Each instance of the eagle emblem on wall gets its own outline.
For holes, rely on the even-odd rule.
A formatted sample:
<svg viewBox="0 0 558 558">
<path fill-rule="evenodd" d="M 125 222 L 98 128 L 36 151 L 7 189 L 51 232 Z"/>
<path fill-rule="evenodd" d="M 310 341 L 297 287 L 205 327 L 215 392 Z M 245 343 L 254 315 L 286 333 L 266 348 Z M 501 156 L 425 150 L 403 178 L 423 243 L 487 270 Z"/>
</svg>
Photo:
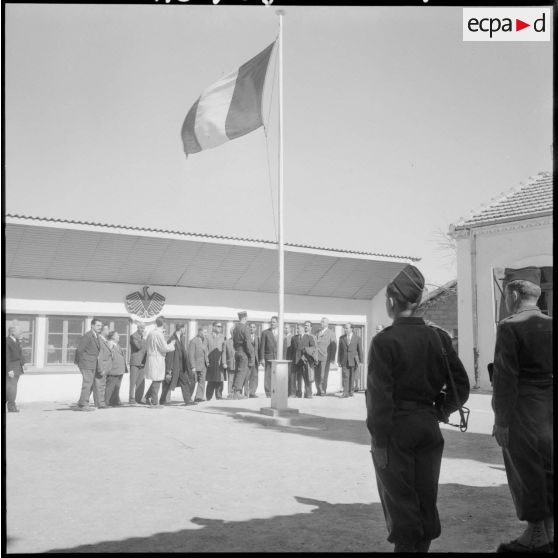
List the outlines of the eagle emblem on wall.
<svg viewBox="0 0 558 558">
<path fill-rule="evenodd" d="M 161 313 L 165 303 L 165 297 L 155 291 L 150 295 L 148 292 L 148 287 L 144 286 L 141 293 L 139 290 L 125 297 L 125 305 L 128 312 L 144 319 L 148 318 L 152 318 Z"/>
</svg>

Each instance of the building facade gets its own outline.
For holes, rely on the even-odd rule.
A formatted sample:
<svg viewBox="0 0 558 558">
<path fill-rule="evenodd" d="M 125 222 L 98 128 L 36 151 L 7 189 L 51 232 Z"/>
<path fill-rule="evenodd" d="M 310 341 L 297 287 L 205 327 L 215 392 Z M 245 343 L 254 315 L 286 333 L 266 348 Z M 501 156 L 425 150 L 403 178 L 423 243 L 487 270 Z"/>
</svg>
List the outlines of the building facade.
<svg viewBox="0 0 558 558">
<path fill-rule="evenodd" d="M 277 252 L 273 243 L 259 241 L 57 220 L 23 216 L 7 215 L 6 222 L 5 325 L 18 325 L 23 333 L 22 344 L 27 363 L 25 381 L 20 383 L 20 401 L 59 400 L 76 394 L 82 379 L 73 360 L 78 340 L 89 328 L 92 317 L 99 317 L 120 335 L 120 343 L 128 352 L 128 341 L 138 319 L 151 327 L 157 314 L 166 317 L 171 335 L 177 322 L 187 325 L 186 341 L 196 335 L 198 326 L 210 326 L 215 319 L 227 323 L 226 332 L 233 326 L 238 310 L 245 310 L 261 332 L 277 309 Z M 316 329 L 323 315 L 328 317 L 337 337 L 341 336 L 343 323 L 351 322 L 367 347 L 376 323 L 386 323 L 383 289 L 402 267 L 416 258 L 335 250 L 302 246 L 285 246 L 285 307 L 284 322 L 291 325 L 309 319 Z M 127 299 L 146 305 L 158 300 L 157 313 L 147 318 L 131 313 Z M 330 386 L 335 390 L 337 381 L 334 369 Z"/>
<path fill-rule="evenodd" d="M 525 184 L 493 200 L 488 206 L 455 224 L 450 228 L 450 234 L 457 240 L 458 305 L 459 354 L 471 376 L 471 382 L 476 388 L 491 389 L 486 365 L 493 361 L 497 323 L 507 315 L 503 301 L 503 280 L 506 267 L 515 269 L 527 266 L 541 267 L 543 294 L 537 303 L 548 314 L 552 314 L 553 284 L 552 275 L 553 265 L 553 208 L 552 204 L 553 186 L 553 175 L 547 171 L 532 178 Z"/>
</svg>

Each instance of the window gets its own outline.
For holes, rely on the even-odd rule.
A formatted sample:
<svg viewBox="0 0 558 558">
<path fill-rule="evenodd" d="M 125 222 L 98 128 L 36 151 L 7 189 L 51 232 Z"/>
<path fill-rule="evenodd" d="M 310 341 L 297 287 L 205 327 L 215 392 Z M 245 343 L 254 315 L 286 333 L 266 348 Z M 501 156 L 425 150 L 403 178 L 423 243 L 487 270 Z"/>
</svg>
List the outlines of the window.
<svg viewBox="0 0 558 558">
<path fill-rule="evenodd" d="M 72 317 L 50 316 L 47 320 L 47 364 L 73 364 L 77 345 L 85 330 L 85 318 L 81 317 Z"/>
<path fill-rule="evenodd" d="M 16 315 L 8 314 L 6 317 L 6 329 L 13 326 L 18 327 L 21 333 L 20 342 L 25 363 L 29 363 L 34 364 L 34 342 L 35 320 L 36 316 L 22 315 Z"/>
<path fill-rule="evenodd" d="M 130 324 L 130 319 L 125 317 L 104 317 L 102 316 L 98 319 L 102 319 L 103 325 L 108 325 L 110 331 L 116 331 L 119 335 L 119 343 L 120 347 L 124 350 L 127 358 L 129 357 L 129 346 Z"/>
</svg>

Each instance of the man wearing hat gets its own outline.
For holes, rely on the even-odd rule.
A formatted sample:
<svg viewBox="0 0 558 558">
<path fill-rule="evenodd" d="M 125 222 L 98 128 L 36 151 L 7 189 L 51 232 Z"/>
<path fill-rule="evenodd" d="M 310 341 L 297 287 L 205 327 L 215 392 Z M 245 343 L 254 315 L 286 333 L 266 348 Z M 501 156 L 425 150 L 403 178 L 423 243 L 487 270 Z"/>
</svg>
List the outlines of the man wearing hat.
<svg viewBox="0 0 558 558">
<path fill-rule="evenodd" d="M 243 311 L 238 313 L 239 322 L 234 328 L 232 334 L 233 344 L 235 352 L 235 365 L 236 371 L 233 386 L 233 393 L 228 396 L 229 399 L 243 399 L 242 390 L 250 368 L 255 365 L 255 358 L 254 347 L 250 340 L 250 329 L 247 323 L 247 312 Z"/>
<path fill-rule="evenodd" d="M 497 552 L 541 553 L 553 551 L 553 408 L 552 318 L 543 314 L 537 306 L 537 301 L 541 294 L 540 283 L 540 270 L 534 266 L 518 269 L 506 269 L 504 281 L 505 304 L 512 315 L 500 322 L 497 331 L 493 371 L 493 407 L 495 415 L 494 435 L 498 444 L 502 447 L 507 479 L 519 520 L 527 522 L 527 528 L 519 538 L 499 545 Z"/>
<path fill-rule="evenodd" d="M 388 541 L 395 543 L 394 552 L 427 552 L 431 540 L 440 536 L 441 528 L 436 504 L 439 475 L 444 442 L 438 423 L 439 412 L 434 403 L 438 399 L 443 387 L 449 383 L 448 371 L 442 356 L 442 348 L 446 350 L 457 393 L 451 391 L 446 394 L 444 410 L 446 414 L 453 412 L 468 399 L 469 383 L 467 374 L 452 346 L 451 340 L 445 332 L 425 324 L 423 318 L 413 316 L 419 304 L 424 286 L 424 278 L 416 267 L 408 265 L 388 284 L 386 292 L 386 308 L 394 323 L 375 335 L 370 346 L 366 395 L 367 411 L 367 425 L 372 437 L 371 450 L 381 502 L 388 529 Z"/>
</svg>

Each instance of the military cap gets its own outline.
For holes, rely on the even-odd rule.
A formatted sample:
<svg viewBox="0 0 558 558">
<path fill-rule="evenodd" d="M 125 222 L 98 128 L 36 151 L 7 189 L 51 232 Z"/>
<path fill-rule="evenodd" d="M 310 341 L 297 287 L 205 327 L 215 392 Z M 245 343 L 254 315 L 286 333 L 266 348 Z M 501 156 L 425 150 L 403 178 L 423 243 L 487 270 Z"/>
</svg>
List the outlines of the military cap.
<svg viewBox="0 0 558 558">
<path fill-rule="evenodd" d="M 242 312 L 238 312 L 238 319 L 240 320 L 248 316 L 246 311 L 240 311 Z"/>
<path fill-rule="evenodd" d="M 539 268 L 532 266 L 517 269 L 505 268 L 505 279 L 507 283 L 518 280 L 527 281 L 531 282 L 540 287 L 540 283 L 541 273 Z"/>
<path fill-rule="evenodd" d="M 417 302 L 421 295 L 425 284 L 425 280 L 421 272 L 415 266 L 408 264 L 405 268 L 401 270 L 397 276 L 392 280 L 391 285 L 402 295 L 404 299 L 412 303 Z"/>
</svg>

